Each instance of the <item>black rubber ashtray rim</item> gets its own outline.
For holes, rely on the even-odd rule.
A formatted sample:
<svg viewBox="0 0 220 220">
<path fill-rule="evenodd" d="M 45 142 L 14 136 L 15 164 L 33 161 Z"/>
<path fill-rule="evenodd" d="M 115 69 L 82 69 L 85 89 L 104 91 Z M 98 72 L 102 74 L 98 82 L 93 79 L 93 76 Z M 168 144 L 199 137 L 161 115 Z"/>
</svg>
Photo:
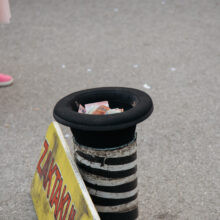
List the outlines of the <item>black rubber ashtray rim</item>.
<svg viewBox="0 0 220 220">
<path fill-rule="evenodd" d="M 71 94 L 63 98 L 55 105 L 53 113 L 54 117 L 58 122 L 62 124 L 70 127 L 76 129 L 88 131 L 103 131 L 118 130 L 128 128 L 135 125 L 140 122 L 144 120 L 150 116 L 153 110 L 153 104 L 152 100 L 149 95 L 142 91 L 136 89 L 123 87 L 102 87 L 100 88 L 96 88 L 78 91 Z M 83 104 L 90 103 L 98 101 L 103 101 L 105 100 L 109 101 L 111 108 L 111 103 L 117 102 L 121 107 L 126 106 L 130 106 L 130 108 L 125 107 L 126 110 L 122 113 L 107 115 L 96 115 L 82 114 L 77 112 L 77 104 Z M 87 103 L 81 103 L 84 101 Z"/>
</svg>

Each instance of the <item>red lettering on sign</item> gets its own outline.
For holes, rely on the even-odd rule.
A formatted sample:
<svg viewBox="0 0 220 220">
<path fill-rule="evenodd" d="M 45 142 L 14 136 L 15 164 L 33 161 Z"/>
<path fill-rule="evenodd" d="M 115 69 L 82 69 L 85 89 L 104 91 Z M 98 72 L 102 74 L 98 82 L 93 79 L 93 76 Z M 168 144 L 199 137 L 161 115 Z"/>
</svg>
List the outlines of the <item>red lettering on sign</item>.
<svg viewBox="0 0 220 220">
<path fill-rule="evenodd" d="M 50 204 L 51 208 L 53 204 L 52 201 L 54 197 L 54 193 L 58 180 L 60 184 L 62 177 L 61 178 L 61 174 L 58 167 L 56 170 L 56 178 L 53 188 L 52 192 L 50 196 L 49 203 L 50 201 Z"/>
<path fill-rule="evenodd" d="M 52 178 L 53 175 L 58 168 L 56 164 L 53 166 L 54 162 L 54 159 L 52 159 L 49 170 L 48 174 L 46 179 L 44 179 L 43 184 L 44 190 L 46 190 L 47 184 L 48 182 L 47 197 L 48 199 L 49 197 L 50 189 Z"/>
<path fill-rule="evenodd" d="M 51 159 L 52 152 L 50 151 L 47 158 L 42 170 L 43 181 L 44 183 L 47 178 L 48 171 Z"/>
<path fill-rule="evenodd" d="M 54 214 L 55 216 L 58 208 L 58 205 L 60 197 L 61 190 L 63 181 L 62 176 L 61 179 L 59 182 L 59 184 L 57 188 L 51 201 L 51 206 L 52 208 L 55 203 L 55 209 Z"/>
<path fill-rule="evenodd" d="M 61 173 L 57 164 L 54 165 L 54 158 L 52 158 L 52 152 L 50 151 L 44 164 L 42 169 L 41 166 L 42 162 L 48 152 L 49 145 L 46 139 L 44 142 L 44 146 L 45 150 L 41 156 L 37 166 L 37 170 L 40 177 L 40 179 L 43 175 L 43 188 L 46 192 L 46 187 L 47 189 L 47 198 L 49 199 L 49 203 L 51 208 L 55 205 L 54 214 L 55 219 L 63 220 L 65 220 L 68 212 L 71 201 L 71 196 L 69 192 L 66 193 L 66 189 L 67 187 L 65 184 L 62 191 L 62 195 L 61 196 L 61 192 L 63 181 L 63 179 Z M 74 205 L 72 204 L 68 219 L 69 220 L 73 220 L 75 219 L 76 211 Z M 53 175 L 57 175 L 55 181 L 53 185 L 52 192 L 50 193 L 51 184 L 53 176 Z"/>
<path fill-rule="evenodd" d="M 49 145 L 48 144 L 47 139 L 46 141 L 45 139 L 44 144 L 45 149 L 39 161 L 37 166 L 37 170 L 39 174 L 39 175 L 41 179 L 42 174 L 42 170 L 40 164 L 41 166 L 42 161 L 47 153 Z"/>
<path fill-rule="evenodd" d="M 66 189 L 66 184 L 63 189 L 62 195 L 60 199 L 59 206 L 56 212 L 55 213 L 55 219 L 57 219 L 59 212 L 60 214 L 60 218 L 58 219 L 63 220 L 65 220 L 67 212 L 68 212 L 69 207 L 71 200 L 71 198 L 69 193 L 68 191 L 66 195 L 65 196 L 64 198 L 64 196 Z M 66 201 L 67 203 L 67 205 L 66 206 L 64 215 L 63 216 L 63 211 Z"/>
<path fill-rule="evenodd" d="M 73 204 L 71 208 L 71 209 L 68 220 L 74 220 L 76 213 L 76 211 Z"/>
</svg>

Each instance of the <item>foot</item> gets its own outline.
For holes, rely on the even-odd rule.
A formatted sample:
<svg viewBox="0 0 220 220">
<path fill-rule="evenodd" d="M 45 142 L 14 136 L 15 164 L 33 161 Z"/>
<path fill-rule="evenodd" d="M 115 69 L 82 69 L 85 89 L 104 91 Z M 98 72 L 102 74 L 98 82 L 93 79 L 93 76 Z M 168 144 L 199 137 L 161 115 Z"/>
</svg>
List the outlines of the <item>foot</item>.
<svg viewBox="0 0 220 220">
<path fill-rule="evenodd" d="M 0 73 L 0 87 L 4 86 L 8 86 L 12 84 L 13 82 L 13 78 L 11 76 L 4 74 Z"/>
</svg>

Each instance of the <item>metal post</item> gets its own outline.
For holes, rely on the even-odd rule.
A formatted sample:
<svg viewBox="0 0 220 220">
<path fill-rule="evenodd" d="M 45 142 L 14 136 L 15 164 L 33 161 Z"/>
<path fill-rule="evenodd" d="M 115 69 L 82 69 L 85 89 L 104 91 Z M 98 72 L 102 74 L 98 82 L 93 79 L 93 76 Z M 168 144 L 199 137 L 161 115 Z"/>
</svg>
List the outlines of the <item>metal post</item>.
<svg viewBox="0 0 220 220">
<path fill-rule="evenodd" d="M 131 142 L 125 145 L 113 148 L 91 148 L 78 144 L 74 139 L 75 153 L 74 157 L 92 199 L 102 220 L 114 219 L 115 220 L 124 219 L 129 220 L 137 218 L 138 214 L 138 202 L 137 197 L 138 193 L 137 184 L 137 177 L 136 173 L 137 169 L 137 155 L 136 136 Z"/>
</svg>

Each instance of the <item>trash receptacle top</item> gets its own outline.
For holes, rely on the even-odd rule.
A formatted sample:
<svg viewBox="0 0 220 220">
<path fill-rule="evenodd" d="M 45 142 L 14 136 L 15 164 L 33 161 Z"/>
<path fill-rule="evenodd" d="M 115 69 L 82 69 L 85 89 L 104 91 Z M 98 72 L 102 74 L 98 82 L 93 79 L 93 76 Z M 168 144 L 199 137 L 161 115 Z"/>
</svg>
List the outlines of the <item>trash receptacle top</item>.
<svg viewBox="0 0 220 220">
<path fill-rule="evenodd" d="M 135 89 L 131 88 L 119 87 L 103 87 L 97 88 L 84 90 L 73 93 L 61 99 L 55 106 L 53 114 L 55 119 L 60 123 L 75 129 L 93 131 L 103 131 L 118 130 L 126 128 L 133 126 L 149 117 L 153 110 L 153 103 L 149 95 L 142 91 Z M 104 101 L 104 99 L 108 101 L 111 108 L 124 108 L 124 112 L 115 114 L 105 115 L 93 115 L 78 113 L 78 105 L 82 103 L 82 105 L 99 101 Z"/>
</svg>

